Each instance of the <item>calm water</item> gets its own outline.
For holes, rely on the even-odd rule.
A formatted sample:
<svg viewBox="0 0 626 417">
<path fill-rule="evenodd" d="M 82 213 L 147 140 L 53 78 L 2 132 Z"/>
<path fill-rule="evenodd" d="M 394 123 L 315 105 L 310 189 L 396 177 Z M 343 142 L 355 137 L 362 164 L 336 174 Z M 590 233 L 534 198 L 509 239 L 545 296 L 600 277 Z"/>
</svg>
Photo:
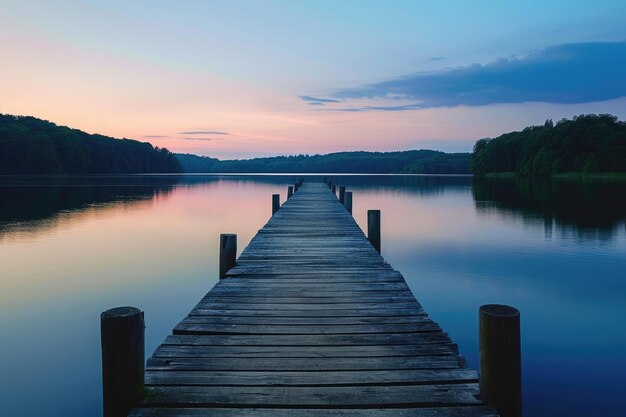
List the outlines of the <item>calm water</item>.
<svg viewBox="0 0 626 417">
<path fill-rule="evenodd" d="M 626 383 L 626 182 L 477 180 L 467 177 L 381 176 L 335 176 L 335 180 L 354 190 L 354 214 L 363 228 L 367 208 L 382 208 L 383 256 L 401 272 L 425 308 L 459 344 L 471 367 L 477 367 L 477 308 L 484 303 L 505 303 L 518 307 L 522 313 L 524 407 L 526 416 L 624 416 Z M 6 178 L 0 181 L 0 416 L 101 416 L 100 379 L 99 312 L 114 306 L 133 305 L 146 311 L 146 353 L 149 355 L 173 327 L 216 282 L 218 234 L 238 233 L 241 250 L 269 217 L 271 193 L 285 193 L 295 176 L 138 176 L 66 179 Z"/>
</svg>

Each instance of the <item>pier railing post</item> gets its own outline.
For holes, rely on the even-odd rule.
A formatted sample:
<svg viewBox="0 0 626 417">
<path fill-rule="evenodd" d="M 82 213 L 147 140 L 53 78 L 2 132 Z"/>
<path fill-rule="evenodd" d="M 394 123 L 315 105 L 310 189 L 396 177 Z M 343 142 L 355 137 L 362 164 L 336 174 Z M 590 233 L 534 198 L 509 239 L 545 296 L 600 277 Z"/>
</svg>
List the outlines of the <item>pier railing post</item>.
<svg viewBox="0 0 626 417">
<path fill-rule="evenodd" d="M 298 182 L 297 181 L 294 185 L 294 193 L 298 191 L 299 187 L 300 186 Z"/>
<path fill-rule="evenodd" d="M 333 183 L 331 189 L 332 193 L 336 195 L 336 185 L 334 184 Z"/>
<path fill-rule="evenodd" d="M 367 215 L 368 235 L 368 239 L 372 245 L 377 251 L 379 253 L 381 253 L 381 214 L 380 210 L 368 210 Z"/>
<path fill-rule="evenodd" d="M 340 186 L 339 189 L 339 199 L 340 203 L 345 205 L 345 195 L 346 187 L 344 186 Z"/>
<path fill-rule="evenodd" d="M 344 204 L 347 210 L 351 215 L 352 213 L 352 202 L 353 204 L 352 192 L 345 192 L 345 204 Z"/>
<path fill-rule="evenodd" d="M 273 215 L 279 210 L 280 206 L 280 195 L 278 194 L 273 194 L 272 197 L 272 215 Z"/>
<path fill-rule="evenodd" d="M 519 310 L 509 306 L 494 304 L 482 305 L 479 310 L 479 328 L 480 373 L 479 382 L 481 399 L 487 404 L 494 407 L 501 417 L 521 417 L 522 413 L 521 380 L 520 316 Z"/>
<path fill-rule="evenodd" d="M 294 188 L 293 186 L 288 186 L 287 199 L 291 198 L 293 196 L 293 192 Z"/>
<path fill-rule="evenodd" d="M 141 310 L 133 307 L 118 307 L 106 311 L 101 314 L 102 379 L 103 387 L 103 417 L 126 417 L 130 409 L 139 406 L 144 397 L 145 360 L 144 335 L 145 331 L 144 314 Z"/>
<path fill-rule="evenodd" d="M 228 271 L 236 265 L 237 239 L 237 234 L 221 234 L 220 237 L 219 270 L 219 279 L 224 279 Z"/>
</svg>

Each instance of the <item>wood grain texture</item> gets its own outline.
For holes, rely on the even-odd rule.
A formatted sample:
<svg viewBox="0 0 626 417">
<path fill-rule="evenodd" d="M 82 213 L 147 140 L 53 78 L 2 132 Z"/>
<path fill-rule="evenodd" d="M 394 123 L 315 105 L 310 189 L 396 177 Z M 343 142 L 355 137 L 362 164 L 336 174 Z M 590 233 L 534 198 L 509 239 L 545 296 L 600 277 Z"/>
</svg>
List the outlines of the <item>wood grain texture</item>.
<svg viewBox="0 0 626 417">
<path fill-rule="evenodd" d="M 143 407 L 132 410 L 130 415 L 136 417 L 227 417 L 244 416 L 357 417 L 495 417 L 496 413 L 478 400 L 477 372 L 464 368 L 457 347 L 423 309 L 410 290 L 401 274 L 390 266 L 368 240 L 350 214 L 325 183 L 302 183 L 269 220 L 243 251 L 236 264 L 173 330 L 148 361 L 146 373 L 147 393 Z"/>
</svg>

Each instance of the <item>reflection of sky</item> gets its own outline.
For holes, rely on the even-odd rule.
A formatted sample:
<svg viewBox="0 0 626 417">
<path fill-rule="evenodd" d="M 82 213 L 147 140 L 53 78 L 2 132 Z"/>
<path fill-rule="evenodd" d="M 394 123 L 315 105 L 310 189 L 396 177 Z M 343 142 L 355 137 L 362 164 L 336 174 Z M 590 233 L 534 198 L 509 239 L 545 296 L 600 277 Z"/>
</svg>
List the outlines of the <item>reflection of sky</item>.
<svg viewBox="0 0 626 417">
<path fill-rule="evenodd" d="M 62 214 L 53 226 L 22 232 L 14 229 L 0 240 L 0 332 L 3 342 L 0 348 L 0 384 L 11 383 L 10 387 L 0 386 L 0 415 L 5 416 L 77 416 L 97 415 L 101 407 L 100 380 L 99 313 L 105 309 L 120 305 L 133 305 L 146 311 L 146 351 L 148 356 L 178 322 L 216 282 L 219 233 L 238 233 L 240 251 L 267 219 L 271 208 L 270 194 L 284 191 L 282 185 L 214 182 L 207 185 L 175 188 L 171 194 L 158 196 L 152 200 L 117 204 Z M 37 402 L 32 401 L 33 392 L 37 393 Z"/>
<path fill-rule="evenodd" d="M 226 232 L 238 233 L 240 251 L 269 217 L 272 192 L 284 195 L 291 178 L 264 176 L 250 183 L 239 178 L 217 181 L 195 177 L 149 199 L 114 201 L 61 212 L 29 228 L 18 222 L 9 231 L 5 226 L 0 241 L 0 335 L 0 415 L 18 416 L 37 415 L 62 416 L 98 415 L 100 408 L 100 377 L 99 312 L 116 305 L 134 305 L 146 311 L 147 356 L 216 282 L 218 234 Z M 354 190 L 354 214 L 361 227 L 365 226 L 367 208 L 381 208 L 383 256 L 405 276 L 419 301 L 453 338 L 473 368 L 477 366 L 477 309 L 480 304 L 496 302 L 514 305 L 522 311 L 524 390 L 527 415 L 582 416 L 599 414 L 616 417 L 620 392 L 624 391 L 626 337 L 620 326 L 626 318 L 626 290 L 622 275 L 626 267 L 626 231 L 621 223 L 609 240 L 563 232 L 555 226 L 552 234 L 546 234 L 542 219 L 524 217 L 522 212 L 478 212 L 468 178 L 333 176 Z M 32 402 L 32 392 L 38 392 L 38 402 Z"/>
</svg>

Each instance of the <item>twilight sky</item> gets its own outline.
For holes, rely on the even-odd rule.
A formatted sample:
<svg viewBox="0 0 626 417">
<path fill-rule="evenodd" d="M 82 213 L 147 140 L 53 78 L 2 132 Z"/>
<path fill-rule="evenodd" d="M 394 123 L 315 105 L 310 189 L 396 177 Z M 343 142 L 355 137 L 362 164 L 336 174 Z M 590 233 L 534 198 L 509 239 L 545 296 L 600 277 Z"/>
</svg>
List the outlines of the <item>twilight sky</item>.
<svg viewBox="0 0 626 417">
<path fill-rule="evenodd" d="M 481 1 L 216 1 L 0 1 L 0 113 L 31 115 L 94 133 L 140 140 L 175 151 L 227 158 L 353 150 L 398 150 L 428 148 L 449 151 L 469 151 L 476 139 L 583 113 L 612 113 L 626 120 L 626 4 L 625 0 Z"/>
</svg>

